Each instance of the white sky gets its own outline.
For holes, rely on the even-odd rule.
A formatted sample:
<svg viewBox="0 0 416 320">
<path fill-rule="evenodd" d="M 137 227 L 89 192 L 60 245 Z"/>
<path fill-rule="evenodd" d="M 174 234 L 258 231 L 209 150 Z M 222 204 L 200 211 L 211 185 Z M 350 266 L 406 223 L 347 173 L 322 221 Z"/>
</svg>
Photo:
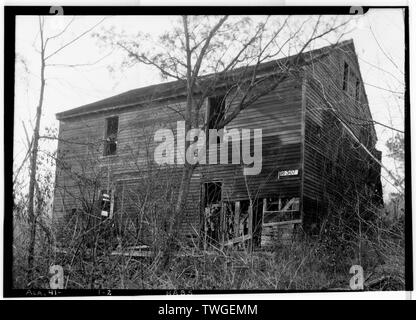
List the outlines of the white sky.
<svg viewBox="0 0 416 320">
<path fill-rule="evenodd" d="M 117 72 L 113 74 L 108 71 L 107 66 L 115 64 L 121 60 L 120 53 L 110 54 L 108 49 L 99 47 L 96 40 L 86 36 L 62 51 L 49 62 L 57 64 L 79 64 L 95 62 L 101 58 L 106 57 L 94 65 L 76 68 L 60 67 L 51 67 L 46 71 L 47 83 L 41 127 L 50 126 L 58 127 L 58 123 L 55 119 L 55 113 L 70 109 L 132 89 L 161 82 L 158 72 L 150 67 L 134 67 L 124 73 Z M 403 96 L 391 93 L 380 88 L 403 92 L 404 38 L 404 17 L 401 9 L 373 9 L 359 20 L 354 31 L 346 36 L 346 40 L 352 37 L 358 54 L 361 71 L 374 120 L 404 130 L 404 115 Z M 24 70 L 21 63 L 17 65 L 16 76 L 14 155 L 15 160 L 22 157 L 26 149 L 22 120 L 28 125 L 30 119 L 34 124 L 39 88 L 39 55 L 34 48 L 39 45 L 37 16 L 19 16 L 16 22 L 16 52 L 26 60 L 29 73 Z M 169 17 L 155 16 L 121 16 L 108 18 L 101 26 L 106 27 L 114 25 L 129 32 L 143 31 L 156 34 L 169 27 Z M 103 18 L 96 16 L 77 17 L 64 37 L 51 44 L 50 52 Z M 51 36 L 59 31 L 72 17 L 66 16 L 47 19 L 46 33 Z M 377 148 L 386 154 L 385 141 L 393 135 L 393 131 L 376 125 L 379 142 Z M 383 156 L 383 162 L 390 170 L 395 170 L 394 162 Z M 382 50 L 389 55 L 398 68 L 386 57 Z M 390 192 L 395 190 L 387 185 L 385 191 Z M 383 179 L 383 186 L 387 182 Z"/>
</svg>

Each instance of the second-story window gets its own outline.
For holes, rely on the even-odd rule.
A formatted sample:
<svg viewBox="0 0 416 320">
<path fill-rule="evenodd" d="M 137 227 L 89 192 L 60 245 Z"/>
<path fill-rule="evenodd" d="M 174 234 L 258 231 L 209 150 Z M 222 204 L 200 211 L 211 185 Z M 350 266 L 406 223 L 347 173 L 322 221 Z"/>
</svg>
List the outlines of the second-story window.
<svg viewBox="0 0 416 320">
<path fill-rule="evenodd" d="M 343 81 L 343 90 L 357 101 L 359 101 L 361 92 L 361 85 L 359 77 L 358 77 L 346 62 L 344 62 Z"/>
<path fill-rule="evenodd" d="M 349 66 L 345 61 L 344 63 L 343 80 L 343 90 L 346 91 L 348 90 L 349 74 Z"/>
<path fill-rule="evenodd" d="M 117 146 L 118 121 L 118 117 L 117 116 L 115 117 L 111 117 L 106 119 L 105 124 L 105 133 L 104 152 L 104 156 L 114 155 L 116 154 Z"/>
<path fill-rule="evenodd" d="M 360 94 L 361 86 L 360 81 L 357 76 L 355 86 L 355 98 L 357 102 L 360 100 Z"/>
<path fill-rule="evenodd" d="M 207 125 L 208 129 L 216 129 L 219 124 L 220 124 L 221 120 L 223 120 L 225 112 L 225 96 L 216 96 L 218 97 L 213 97 L 209 98 L 209 110 L 208 114 Z"/>
<path fill-rule="evenodd" d="M 207 129 L 218 129 L 219 124 L 224 120 L 225 116 L 225 103 L 226 99 L 225 96 L 218 96 L 214 97 L 210 97 L 209 100 L 207 119 L 206 124 L 207 122 Z M 218 135 L 217 142 L 218 143 L 220 142 L 220 138 Z"/>
</svg>

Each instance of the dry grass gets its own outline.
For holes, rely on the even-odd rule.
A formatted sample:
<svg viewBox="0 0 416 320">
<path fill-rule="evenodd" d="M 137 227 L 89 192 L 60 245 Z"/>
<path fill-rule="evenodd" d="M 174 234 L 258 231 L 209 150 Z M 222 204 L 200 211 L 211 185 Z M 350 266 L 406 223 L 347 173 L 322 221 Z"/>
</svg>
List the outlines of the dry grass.
<svg viewBox="0 0 416 320">
<path fill-rule="evenodd" d="M 95 232 L 83 237 L 76 236 L 73 232 L 68 232 L 65 251 L 57 251 L 54 244 L 46 240 L 40 228 L 36 254 L 35 280 L 30 285 L 26 284 L 26 255 L 27 238 L 25 224 L 21 220 L 15 229 L 14 256 L 14 284 L 16 288 L 49 288 L 49 266 L 53 264 L 62 265 L 65 273 L 64 286 L 68 289 L 110 289 L 226 290 L 349 290 L 349 282 L 352 275 L 348 273 L 352 264 L 360 264 L 364 267 L 365 290 L 404 290 L 404 238 L 403 219 L 394 222 L 373 224 L 374 230 L 358 238 L 354 235 L 350 237 L 339 236 L 340 230 L 327 227 L 327 232 L 313 239 L 305 235 L 285 245 L 280 245 L 267 252 L 263 251 L 248 252 L 231 250 L 225 251 L 215 250 L 203 251 L 195 246 L 182 246 L 171 260 L 167 269 L 161 271 L 156 262 L 156 257 L 140 258 L 129 256 L 115 256 L 110 253 L 116 249 L 116 242 L 107 240 L 103 235 L 108 233 L 107 227 L 101 227 Z"/>
</svg>

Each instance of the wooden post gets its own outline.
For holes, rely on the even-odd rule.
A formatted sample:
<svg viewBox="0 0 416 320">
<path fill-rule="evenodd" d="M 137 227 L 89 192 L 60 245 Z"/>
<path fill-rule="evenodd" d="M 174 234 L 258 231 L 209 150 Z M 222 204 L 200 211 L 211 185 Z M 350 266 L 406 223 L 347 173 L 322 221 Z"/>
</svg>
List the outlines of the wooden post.
<svg viewBox="0 0 416 320">
<path fill-rule="evenodd" d="M 240 215 L 240 201 L 236 201 L 235 204 L 234 221 L 234 237 L 236 237 L 236 239 L 239 235 Z"/>
<path fill-rule="evenodd" d="M 226 225 L 226 219 L 225 215 L 226 211 L 224 208 L 224 201 L 223 203 L 222 198 L 221 196 L 221 200 L 220 219 L 220 239 L 219 239 L 221 244 L 220 247 L 221 250 L 223 250 L 224 246 L 225 239 Z"/>
<path fill-rule="evenodd" d="M 267 198 L 264 198 L 263 200 L 263 204 L 262 217 L 263 215 L 262 219 L 262 223 L 264 223 L 264 214 L 266 210 L 267 212 Z"/>
<path fill-rule="evenodd" d="M 248 221 L 248 235 L 252 237 L 250 239 L 249 242 L 249 252 L 253 251 L 252 250 L 253 242 L 253 207 L 251 202 L 249 208 L 248 214 L 249 212 Z"/>
<path fill-rule="evenodd" d="M 114 210 L 115 194 L 115 187 L 111 189 L 110 202 L 110 207 L 109 218 L 110 220 L 113 219 Z"/>
</svg>

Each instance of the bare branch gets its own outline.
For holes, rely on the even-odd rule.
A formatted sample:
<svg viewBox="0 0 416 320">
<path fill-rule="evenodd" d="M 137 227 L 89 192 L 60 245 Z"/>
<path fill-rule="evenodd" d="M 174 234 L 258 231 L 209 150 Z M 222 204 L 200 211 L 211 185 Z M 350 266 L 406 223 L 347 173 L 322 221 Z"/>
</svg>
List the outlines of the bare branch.
<svg viewBox="0 0 416 320">
<path fill-rule="evenodd" d="M 94 29 L 99 25 L 105 20 L 108 18 L 106 17 L 105 17 L 102 19 L 97 23 L 85 31 L 68 42 L 50 54 L 45 57 L 45 61 L 52 57 L 65 48 L 69 46 L 82 37 L 87 34 Z"/>
<path fill-rule="evenodd" d="M 70 21 L 63 29 L 62 31 L 58 33 L 53 36 L 46 38 L 45 43 L 45 48 L 49 40 L 52 40 L 60 36 L 66 32 L 66 31 L 73 22 L 75 19 L 75 15 Z"/>
</svg>

